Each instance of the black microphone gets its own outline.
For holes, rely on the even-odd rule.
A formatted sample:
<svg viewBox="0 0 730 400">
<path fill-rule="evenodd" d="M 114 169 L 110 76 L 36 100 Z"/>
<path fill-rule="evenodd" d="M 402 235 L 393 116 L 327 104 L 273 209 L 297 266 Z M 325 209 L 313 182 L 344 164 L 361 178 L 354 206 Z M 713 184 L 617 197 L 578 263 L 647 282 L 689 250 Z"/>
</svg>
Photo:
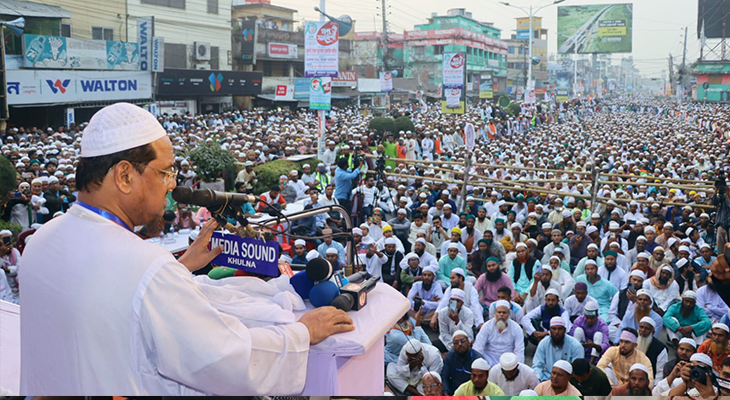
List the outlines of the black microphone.
<svg viewBox="0 0 730 400">
<path fill-rule="evenodd" d="M 184 186 L 177 186 L 172 192 L 172 197 L 176 202 L 186 204 L 190 204 L 192 194 L 194 190 L 190 187 Z"/>
<path fill-rule="evenodd" d="M 332 301 L 331 305 L 336 308 L 344 311 L 359 310 L 367 304 L 367 293 L 373 289 L 381 278 L 377 275 L 360 284 L 354 283 L 349 283 L 341 288 L 340 289 L 340 294 Z"/>
<path fill-rule="evenodd" d="M 235 206 L 239 206 L 247 202 L 251 203 L 255 203 L 260 199 L 255 196 L 246 194 L 221 192 L 215 191 L 207 188 L 205 189 L 199 189 L 192 192 L 188 203 L 204 207 L 230 205 Z M 174 194 L 173 190 L 173 199 L 175 199 Z"/>
</svg>

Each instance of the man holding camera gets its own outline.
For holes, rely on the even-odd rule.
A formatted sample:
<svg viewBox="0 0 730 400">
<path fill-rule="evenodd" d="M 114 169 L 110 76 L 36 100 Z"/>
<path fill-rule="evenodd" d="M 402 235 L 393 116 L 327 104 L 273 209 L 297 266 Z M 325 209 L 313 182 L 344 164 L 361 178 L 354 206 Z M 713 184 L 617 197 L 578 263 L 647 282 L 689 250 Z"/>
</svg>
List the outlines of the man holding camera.
<svg viewBox="0 0 730 400">
<path fill-rule="evenodd" d="M 712 361 L 707 354 L 697 353 L 691 356 L 689 363 L 685 363 L 682 367 L 680 376 L 682 383 L 673 388 L 665 395 L 672 396 L 697 396 L 703 398 L 715 397 L 717 394 L 717 390 L 714 386 L 715 380 L 712 370 Z"/>
<path fill-rule="evenodd" d="M 728 241 L 728 230 L 730 230 L 730 192 L 726 183 L 724 175 L 720 175 L 715 183 L 714 192 L 715 193 L 711 198 L 709 203 L 717 207 L 715 227 L 716 226 L 717 249 L 723 249 Z"/>
</svg>

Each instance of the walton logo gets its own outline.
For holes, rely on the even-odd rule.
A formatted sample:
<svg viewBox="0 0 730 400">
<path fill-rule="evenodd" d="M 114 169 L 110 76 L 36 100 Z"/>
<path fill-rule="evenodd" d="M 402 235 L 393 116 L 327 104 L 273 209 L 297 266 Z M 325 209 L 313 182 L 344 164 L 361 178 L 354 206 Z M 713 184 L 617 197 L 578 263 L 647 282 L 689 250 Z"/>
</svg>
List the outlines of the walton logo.
<svg viewBox="0 0 730 400">
<path fill-rule="evenodd" d="M 223 75 L 221 73 L 215 74 L 216 73 L 211 73 L 208 79 L 209 79 L 210 83 L 210 89 L 215 92 L 219 91 L 221 87 L 221 83 L 223 79 Z"/>
<path fill-rule="evenodd" d="M 65 94 L 67 88 L 70 83 L 70 79 L 62 80 L 58 79 L 54 81 L 52 80 L 46 80 L 47 83 L 54 94 L 57 94 L 60 90 L 61 94 Z"/>
</svg>

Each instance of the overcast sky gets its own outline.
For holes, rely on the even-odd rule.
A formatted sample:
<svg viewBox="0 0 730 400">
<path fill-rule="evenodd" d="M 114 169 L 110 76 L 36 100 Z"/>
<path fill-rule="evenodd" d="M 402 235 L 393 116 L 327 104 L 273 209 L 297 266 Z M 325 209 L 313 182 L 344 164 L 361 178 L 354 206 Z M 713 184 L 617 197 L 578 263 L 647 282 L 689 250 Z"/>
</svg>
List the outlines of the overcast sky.
<svg viewBox="0 0 730 400">
<path fill-rule="evenodd" d="M 684 27 L 688 27 L 687 57 L 688 63 L 699 58 L 699 43 L 696 32 L 697 0 L 634 0 L 633 5 L 633 54 L 636 66 L 648 77 L 660 77 L 662 70 L 667 70 L 669 52 L 674 56 L 677 64 L 681 62 Z M 515 28 L 515 17 L 525 17 L 525 13 L 517 9 L 500 4 L 498 0 L 386 0 L 386 4 L 390 6 L 388 18 L 390 31 L 401 32 L 405 30 L 412 30 L 414 25 L 425 22 L 433 11 L 444 16 L 449 8 L 464 8 L 473 13 L 474 18 L 481 21 L 492 22 L 501 29 L 503 38 L 508 38 Z M 381 30 L 380 0 L 327 0 L 326 7 L 327 13 L 336 16 L 348 14 L 356 21 L 356 31 Z M 313 10 L 313 6 L 319 6 L 319 0 L 271 0 L 273 4 L 296 9 L 300 12 L 294 16 L 299 20 L 318 20 L 318 14 Z M 537 15 L 543 17 L 543 27 L 548 29 L 549 41 L 549 55 L 557 51 L 557 6 L 550 6 L 541 10 Z M 559 5 L 610 4 L 628 3 L 628 1 L 567 0 Z M 537 7 L 552 3 L 552 0 L 511 0 L 510 4 Z M 614 55 L 614 60 L 620 60 L 621 55 Z"/>
</svg>

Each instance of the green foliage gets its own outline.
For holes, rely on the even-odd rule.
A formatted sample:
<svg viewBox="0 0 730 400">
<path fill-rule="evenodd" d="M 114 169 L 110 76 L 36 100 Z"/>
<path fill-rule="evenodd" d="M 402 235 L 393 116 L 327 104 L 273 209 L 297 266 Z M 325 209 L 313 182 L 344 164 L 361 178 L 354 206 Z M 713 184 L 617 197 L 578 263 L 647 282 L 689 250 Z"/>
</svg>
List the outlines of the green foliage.
<svg viewBox="0 0 730 400">
<path fill-rule="evenodd" d="M 12 191 L 16 189 L 16 179 L 17 171 L 7 157 L 0 157 L 0 202 L 7 200 L 8 196 Z"/>
<path fill-rule="evenodd" d="M 510 101 L 509 97 L 502 95 L 504 96 L 500 96 L 498 100 L 498 103 L 500 107 L 506 107 L 510 104 L 511 100 Z"/>
<path fill-rule="evenodd" d="M 514 103 L 510 103 L 506 110 L 507 113 L 512 116 L 518 116 L 521 112 L 522 110 L 520 105 L 513 102 Z"/>
<path fill-rule="evenodd" d="M 375 117 L 369 122 L 368 129 L 374 130 L 381 135 L 387 132 L 393 133 L 397 132 L 396 125 L 395 121 L 393 119 L 384 117 Z"/>
<path fill-rule="evenodd" d="M 0 231 L 5 230 L 10 230 L 12 233 L 13 237 L 17 239 L 18 234 L 22 231 L 22 226 L 11 222 L 0 219 Z"/>
<path fill-rule="evenodd" d="M 311 172 L 314 173 L 317 165 L 321 161 L 315 158 L 308 159 L 294 162 L 287 160 L 277 160 L 258 165 L 254 169 L 258 181 L 253 190 L 256 195 L 258 195 L 269 190 L 270 186 L 274 184 L 278 184 L 280 175 L 288 175 L 293 170 L 299 171 L 301 176 L 303 164 L 308 164 L 312 167 Z"/>
<path fill-rule="evenodd" d="M 402 117 L 399 117 L 394 120 L 395 124 L 395 130 L 396 132 L 403 131 L 415 131 L 415 126 L 413 122 L 409 117 L 405 116 L 400 116 Z"/>
<path fill-rule="evenodd" d="M 232 169 L 235 164 L 235 158 L 231 153 L 223 149 L 216 143 L 210 145 L 203 143 L 199 145 L 199 147 L 188 151 L 185 156 L 189 158 L 190 162 L 198 176 L 205 182 L 213 182 L 221 177 L 222 171 Z"/>
</svg>

